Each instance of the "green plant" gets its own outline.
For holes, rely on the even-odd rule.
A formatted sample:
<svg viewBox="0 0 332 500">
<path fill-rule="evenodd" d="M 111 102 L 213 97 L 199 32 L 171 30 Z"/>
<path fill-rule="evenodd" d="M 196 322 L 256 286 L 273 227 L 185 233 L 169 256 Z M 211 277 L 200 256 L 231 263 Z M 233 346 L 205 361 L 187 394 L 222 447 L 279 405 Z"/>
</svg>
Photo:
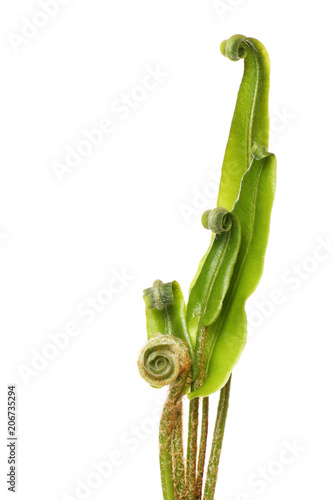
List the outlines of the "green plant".
<svg viewBox="0 0 332 500">
<path fill-rule="evenodd" d="M 170 386 L 160 423 L 160 465 L 163 496 L 165 500 L 212 500 L 214 496 L 229 400 L 232 370 L 238 361 L 246 343 L 247 323 L 245 309 L 246 300 L 254 291 L 262 274 L 276 180 L 276 161 L 274 155 L 268 152 L 269 121 L 268 104 L 270 66 L 268 55 L 263 45 L 255 39 L 237 35 L 221 43 L 221 53 L 233 61 L 244 59 L 244 73 L 238 95 L 223 163 L 217 207 L 204 213 L 202 217 L 202 225 L 212 232 L 211 243 L 199 266 L 190 288 L 189 299 L 186 306 L 179 284 L 175 282 L 165 284 L 158 280 L 144 292 L 146 311 L 148 341 L 140 355 L 138 364 L 141 375 L 154 387 Z M 220 390 L 220 396 L 210 456 L 203 490 L 208 427 L 209 395 Z M 186 393 L 190 399 L 187 455 L 185 460 L 183 451 L 182 400 Z M 201 432 L 198 444 L 199 412 L 201 406 Z"/>
</svg>

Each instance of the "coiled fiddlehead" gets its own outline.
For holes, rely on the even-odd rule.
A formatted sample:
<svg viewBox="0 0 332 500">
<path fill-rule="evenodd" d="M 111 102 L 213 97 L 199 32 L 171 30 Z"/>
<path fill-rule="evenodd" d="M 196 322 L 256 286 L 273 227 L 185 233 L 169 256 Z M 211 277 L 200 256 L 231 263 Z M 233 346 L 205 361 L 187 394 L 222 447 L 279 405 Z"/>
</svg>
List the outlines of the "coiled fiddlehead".
<svg viewBox="0 0 332 500">
<path fill-rule="evenodd" d="M 216 209 L 210 210 L 205 211 L 202 216 L 202 224 L 206 229 L 210 229 L 213 233 L 220 234 L 223 232 L 226 232 L 230 230 L 232 226 L 232 215 L 229 211 L 222 207 L 217 207 Z"/>
<path fill-rule="evenodd" d="M 140 353 L 138 361 L 138 365 L 141 377 L 154 387 L 160 388 L 171 384 L 177 380 L 177 378 L 185 373 L 188 375 L 191 365 L 191 359 L 185 342 L 170 335 L 158 335 L 147 342 Z"/>
<path fill-rule="evenodd" d="M 159 431 L 160 462 L 161 480 L 164 498 L 168 500 L 181 500 L 186 498 L 186 483 L 179 484 L 177 473 L 180 468 L 184 470 L 183 453 L 179 448 L 183 445 L 179 440 L 179 436 L 182 432 L 182 398 L 192 363 L 188 348 L 184 341 L 171 335 L 164 335 L 160 334 L 148 341 L 143 348 L 139 356 L 138 365 L 141 377 L 154 387 L 170 386 L 167 399 L 162 412 Z"/>
<path fill-rule="evenodd" d="M 147 309 L 153 309 L 162 310 L 169 306 L 174 304 L 173 283 L 164 283 L 160 280 L 155 280 L 152 287 L 144 290 L 143 294 L 143 298 L 146 305 Z"/>
</svg>

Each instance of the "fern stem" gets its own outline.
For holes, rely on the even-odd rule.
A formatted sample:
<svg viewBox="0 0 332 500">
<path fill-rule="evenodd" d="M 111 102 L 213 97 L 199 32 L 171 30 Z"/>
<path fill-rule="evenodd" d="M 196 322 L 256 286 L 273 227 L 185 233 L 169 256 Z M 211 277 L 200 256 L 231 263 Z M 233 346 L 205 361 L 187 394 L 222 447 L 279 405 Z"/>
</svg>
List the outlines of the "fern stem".
<svg viewBox="0 0 332 500">
<path fill-rule="evenodd" d="M 179 500 L 186 500 L 188 496 L 187 492 L 187 488 L 185 474 L 184 452 L 183 445 L 183 412 L 182 397 L 177 404 L 176 415 L 176 421 L 175 421 L 172 439 L 172 446 L 173 468 L 173 478 L 177 495 Z"/>
<path fill-rule="evenodd" d="M 180 375 L 176 381 L 171 385 L 168 394 L 161 417 L 159 431 L 160 468 L 161 476 L 161 480 L 164 500 L 178 500 L 173 474 L 172 440 L 174 430 L 177 419 L 178 407 L 178 402 L 182 397 L 185 384 L 188 372 L 184 376 Z"/>
<path fill-rule="evenodd" d="M 202 491 L 204 471 L 205 462 L 208 430 L 208 424 L 209 402 L 209 398 L 205 397 L 202 401 L 202 416 L 201 429 L 200 446 L 198 460 L 197 471 L 196 490 L 197 498 L 200 500 L 202 496 Z"/>
<path fill-rule="evenodd" d="M 190 401 L 189 413 L 188 436 L 187 463 L 187 470 L 188 500 L 198 500 L 197 495 L 197 472 L 198 430 L 199 414 L 200 398 L 196 398 Z M 198 366 L 198 373 L 197 377 L 192 384 L 192 391 L 193 391 L 199 388 L 203 382 L 204 378 L 204 368 L 205 352 L 207 328 L 199 323 L 197 334 L 196 345 L 196 351 Z"/>
<path fill-rule="evenodd" d="M 211 451 L 209 461 L 206 480 L 203 500 L 213 500 L 214 498 L 221 452 L 227 415 L 229 403 L 229 399 L 231 383 L 231 376 L 226 385 L 221 389 L 214 432 Z"/>
</svg>

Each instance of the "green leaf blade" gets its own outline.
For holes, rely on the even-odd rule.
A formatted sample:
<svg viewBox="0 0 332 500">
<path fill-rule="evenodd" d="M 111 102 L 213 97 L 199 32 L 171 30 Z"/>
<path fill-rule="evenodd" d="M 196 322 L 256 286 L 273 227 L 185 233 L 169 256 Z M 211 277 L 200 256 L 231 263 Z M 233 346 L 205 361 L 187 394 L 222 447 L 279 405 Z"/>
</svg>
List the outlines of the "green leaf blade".
<svg viewBox="0 0 332 500">
<path fill-rule="evenodd" d="M 240 247 L 241 235 L 240 223 L 237 217 L 230 213 L 232 220 L 232 226 L 230 230 L 214 235 L 213 242 L 209 249 L 194 285 L 191 290 L 187 308 L 187 320 L 190 332 L 196 333 L 199 323 L 205 326 L 213 323 L 217 318 L 221 311 L 224 298 L 228 289 L 233 272 L 238 252 Z"/>
<path fill-rule="evenodd" d="M 206 375 L 203 385 L 188 396 L 191 400 L 198 396 L 207 396 L 220 389 L 226 384 L 233 369 L 240 357 L 246 343 L 247 323 L 245 309 L 246 300 L 256 288 L 262 275 L 265 255 L 268 239 L 271 213 L 274 197 L 276 181 L 276 161 L 274 155 L 264 152 L 264 149 L 255 147 L 254 151 L 255 156 L 250 167 L 243 178 L 239 197 L 234 206 L 233 213 L 240 219 L 242 239 L 230 286 L 224 301 L 223 310 L 215 323 L 208 327 L 205 371 Z"/>
<path fill-rule="evenodd" d="M 223 55 L 233 61 L 244 59 L 244 72 L 238 95 L 224 158 L 217 205 L 231 210 L 238 196 L 241 180 L 251 161 L 251 151 L 252 143 L 256 142 L 267 148 L 269 139 L 269 114 L 268 103 L 270 79 L 270 62 L 268 54 L 264 46 L 257 40 L 253 38 L 247 38 L 241 35 L 236 35 L 221 43 L 221 49 Z"/>
</svg>

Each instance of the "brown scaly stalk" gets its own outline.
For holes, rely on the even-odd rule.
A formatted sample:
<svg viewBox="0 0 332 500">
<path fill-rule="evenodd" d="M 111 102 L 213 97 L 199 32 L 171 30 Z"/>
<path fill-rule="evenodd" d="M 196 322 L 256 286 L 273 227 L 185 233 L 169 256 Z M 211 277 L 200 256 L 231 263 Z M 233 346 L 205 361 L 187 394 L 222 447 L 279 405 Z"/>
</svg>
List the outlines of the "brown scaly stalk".
<svg viewBox="0 0 332 500">
<path fill-rule="evenodd" d="M 202 410 L 201 433 L 200 446 L 199 451 L 197 469 L 196 492 L 197 499 L 201 499 L 202 495 L 203 479 L 206 454 L 207 439 L 208 433 L 208 424 L 209 402 L 209 398 L 205 397 L 202 401 Z"/>
<path fill-rule="evenodd" d="M 199 464 L 197 464 L 197 459 L 198 445 L 197 447 L 198 437 L 199 411 L 201 398 L 196 398 L 190 402 L 189 414 L 188 435 L 187 466 L 187 471 L 186 478 L 188 486 L 188 500 L 200 500 L 202 487 L 202 478 L 204 469 L 207 429 L 208 422 L 207 413 L 208 406 L 206 402 L 203 407 L 203 411 L 201 443 L 199 457 Z M 204 381 L 204 368 L 205 352 L 207 328 L 199 324 L 196 345 L 196 351 L 199 370 L 196 380 L 192 383 L 192 390 L 198 389 Z"/>
<path fill-rule="evenodd" d="M 180 465 L 180 469 L 175 473 L 175 469 L 179 462 L 179 455 L 174 456 L 174 452 L 176 448 L 181 448 L 182 432 L 180 421 L 179 404 L 182 400 L 184 389 L 190 368 L 190 362 L 184 371 L 172 385 L 169 390 L 168 396 L 162 412 L 160 423 L 159 432 L 160 465 L 162 486 L 164 497 L 170 500 L 181 500 L 182 490 L 185 483 L 184 467 Z M 178 436 L 181 432 L 181 438 Z M 178 488 L 180 485 L 180 493 Z"/>
<path fill-rule="evenodd" d="M 196 473 L 197 451 L 198 428 L 199 414 L 199 397 L 190 402 L 189 411 L 188 435 L 187 456 L 186 480 L 188 487 L 188 500 L 197 500 L 196 493 Z"/>
<path fill-rule="evenodd" d="M 187 483 L 186 485 L 185 472 L 184 452 L 183 443 L 183 407 L 182 398 L 177 402 L 176 415 L 172 438 L 172 449 L 173 471 L 173 476 L 175 487 L 176 492 L 178 496 L 178 500 L 187 500 L 188 496 Z"/>
<path fill-rule="evenodd" d="M 159 439 L 160 461 L 162 487 L 165 498 L 169 498 L 171 500 L 179 500 L 177 485 L 175 481 L 174 468 L 174 433 L 178 433 L 177 427 L 178 415 L 178 403 L 182 396 L 185 383 L 184 377 L 180 376 L 172 385 L 168 393 L 168 395 L 161 417 L 159 431 Z M 178 477 L 176 482 L 181 482 Z"/>
</svg>

